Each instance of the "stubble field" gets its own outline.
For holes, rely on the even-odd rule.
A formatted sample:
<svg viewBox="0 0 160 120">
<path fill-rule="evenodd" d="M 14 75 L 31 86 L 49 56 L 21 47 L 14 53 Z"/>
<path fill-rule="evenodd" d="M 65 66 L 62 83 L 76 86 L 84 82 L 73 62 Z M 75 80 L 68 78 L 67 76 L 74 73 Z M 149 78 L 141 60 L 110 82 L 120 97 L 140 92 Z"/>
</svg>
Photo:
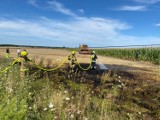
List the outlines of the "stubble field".
<svg viewBox="0 0 160 120">
<path fill-rule="evenodd" d="M 98 55 L 98 62 L 103 63 L 109 70 L 103 70 L 98 67 L 95 71 L 87 70 L 89 71 L 84 71 L 77 67 L 76 73 L 70 73 L 67 67 L 69 61 L 66 61 L 62 68 L 55 71 L 49 72 L 44 71 L 39 69 L 34 66 L 30 66 L 30 70 L 24 78 L 17 77 L 18 73 L 17 64 L 6 73 L 1 74 L 1 83 L 2 89 L 0 100 L 3 101 L 8 101 L 6 108 L 4 108 L 4 104 L 1 103 L 0 107 L 1 115 L 1 120 L 5 115 L 10 116 L 7 118 L 17 119 L 18 117 L 28 119 L 72 119 L 91 119 L 95 120 L 100 119 L 118 119 L 116 120 L 123 119 L 135 119 L 133 120 L 139 119 L 152 120 L 160 119 L 160 75 L 160 67 L 151 63 L 147 62 L 140 62 L 125 60 L 118 59 L 109 57 L 100 56 Z M 63 60 L 72 52 L 64 49 L 31 48 L 21 48 L 21 50 L 26 49 L 28 52 L 28 57 L 35 61 L 36 64 L 49 69 L 54 67 L 63 61 Z M 90 59 L 90 55 L 79 55 L 77 51 L 76 56 L 79 62 L 85 68 L 89 65 Z M 17 48 L 10 48 L 11 56 L 11 60 L 17 57 Z M 13 114 L 14 109 L 11 103 L 15 104 L 17 106 L 21 106 L 17 112 Z M 1 48 L 0 51 L 1 58 L 5 57 L 5 48 Z M 5 60 L 1 60 L 1 69 L 5 67 Z M 19 105 L 18 105 L 16 101 L 20 101 Z M 6 111 L 10 109 L 10 113 Z M 15 89 L 14 85 L 17 85 Z M 2 96 L 6 96 L 5 98 Z M 22 113 L 22 115 L 18 114 Z M 27 85 L 26 87 L 25 82 Z"/>
</svg>

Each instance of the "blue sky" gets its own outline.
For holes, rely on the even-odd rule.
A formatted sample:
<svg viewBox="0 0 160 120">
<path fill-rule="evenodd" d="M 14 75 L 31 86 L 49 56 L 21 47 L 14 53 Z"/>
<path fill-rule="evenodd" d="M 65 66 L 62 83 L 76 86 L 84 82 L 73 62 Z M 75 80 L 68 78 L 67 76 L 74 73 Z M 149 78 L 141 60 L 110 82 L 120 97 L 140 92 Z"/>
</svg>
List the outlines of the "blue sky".
<svg viewBox="0 0 160 120">
<path fill-rule="evenodd" d="M 160 44 L 160 0 L 0 0 L 0 44 L 14 44 L 23 45 L 58 46 L 76 47 L 80 44 L 87 44 L 91 47 L 115 46 L 130 45 Z"/>
</svg>

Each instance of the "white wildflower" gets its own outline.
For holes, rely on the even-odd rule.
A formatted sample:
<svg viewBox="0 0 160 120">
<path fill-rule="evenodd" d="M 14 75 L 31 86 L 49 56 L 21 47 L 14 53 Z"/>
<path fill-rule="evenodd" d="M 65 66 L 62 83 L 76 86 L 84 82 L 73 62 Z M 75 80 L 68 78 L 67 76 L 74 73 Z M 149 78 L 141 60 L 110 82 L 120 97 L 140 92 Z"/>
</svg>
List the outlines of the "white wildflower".
<svg viewBox="0 0 160 120">
<path fill-rule="evenodd" d="M 80 114 L 82 112 L 79 110 L 78 109 L 77 114 Z"/>
<path fill-rule="evenodd" d="M 65 90 L 64 93 L 68 93 L 69 92 Z"/>
<path fill-rule="evenodd" d="M 34 103 L 33 108 L 37 108 L 37 107 Z"/>
<path fill-rule="evenodd" d="M 121 83 L 121 80 L 118 80 L 119 83 Z"/>
<path fill-rule="evenodd" d="M 141 115 L 141 112 L 139 110 L 138 114 Z"/>
<path fill-rule="evenodd" d="M 53 108 L 54 105 L 51 103 L 49 104 L 49 108 Z"/>
<path fill-rule="evenodd" d="M 57 109 L 52 108 L 51 111 L 55 111 Z"/>
<path fill-rule="evenodd" d="M 72 118 L 73 120 L 74 116 L 73 113 L 72 115 L 71 113 L 70 118 Z"/>
<path fill-rule="evenodd" d="M 118 76 L 119 80 L 121 77 L 122 76 Z"/>
<path fill-rule="evenodd" d="M 45 111 L 48 109 L 46 108 L 42 109 Z"/>
<path fill-rule="evenodd" d="M 29 96 L 33 93 L 29 92 Z"/>
<path fill-rule="evenodd" d="M 122 86 L 121 85 L 117 85 L 117 87 L 121 88 Z"/>
<path fill-rule="evenodd" d="M 84 120 L 88 120 L 87 116 L 86 118 L 85 116 Z"/>
<path fill-rule="evenodd" d="M 67 101 L 69 101 L 71 99 L 67 97 L 67 98 L 64 99 Z"/>
</svg>

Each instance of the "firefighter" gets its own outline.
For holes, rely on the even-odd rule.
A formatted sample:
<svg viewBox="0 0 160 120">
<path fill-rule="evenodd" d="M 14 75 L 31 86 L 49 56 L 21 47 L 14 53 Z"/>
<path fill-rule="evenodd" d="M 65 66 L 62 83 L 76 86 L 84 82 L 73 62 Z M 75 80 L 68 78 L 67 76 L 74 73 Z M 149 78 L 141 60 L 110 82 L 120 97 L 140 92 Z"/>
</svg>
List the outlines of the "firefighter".
<svg viewBox="0 0 160 120">
<path fill-rule="evenodd" d="M 19 49 L 17 49 L 17 55 L 19 58 L 21 54 L 21 50 Z"/>
<path fill-rule="evenodd" d="M 22 50 L 24 51 L 21 51 L 20 56 L 20 61 L 19 59 L 20 67 L 20 76 L 23 77 L 26 75 L 26 71 L 28 70 L 27 67 L 28 67 L 28 63 L 26 62 L 31 61 L 28 57 L 27 54 L 28 56 L 28 52 L 26 50 Z"/>
<path fill-rule="evenodd" d="M 10 51 L 8 47 L 6 49 L 6 58 L 9 58 L 10 56 Z"/>
<path fill-rule="evenodd" d="M 31 61 L 28 57 L 27 54 L 28 56 L 28 52 L 24 49 L 22 52 L 21 50 L 20 57 L 23 58 L 26 62 Z"/>
<path fill-rule="evenodd" d="M 94 70 L 96 69 L 96 59 L 98 59 L 96 54 L 95 51 L 92 51 L 91 60 L 91 69 Z"/>
<path fill-rule="evenodd" d="M 76 59 L 75 55 L 75 51 L 72 51 L 72 54 L 68 56 L 69 64 L 69 66 L 72 72 L 74 72 L 77 59 Z"/>
</svg>

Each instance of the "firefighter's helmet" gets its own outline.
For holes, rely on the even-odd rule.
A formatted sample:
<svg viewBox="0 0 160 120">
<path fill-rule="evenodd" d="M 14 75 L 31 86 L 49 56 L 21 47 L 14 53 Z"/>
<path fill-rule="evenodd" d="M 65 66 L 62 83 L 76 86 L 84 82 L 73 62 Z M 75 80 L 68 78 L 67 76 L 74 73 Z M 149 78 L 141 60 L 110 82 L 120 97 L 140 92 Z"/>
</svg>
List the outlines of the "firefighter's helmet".
<svg viewBox="0 0 160 120">
<path fill-rule="evenodd" d="M 21 52 L 21 56 L 23 57 L 27 56 L 28 53 L 24 50 Z"/>
<path fill-rule="evenodd" d="M 72 51 L 72 55 L 75 55 L 75 51 Z"/>
</svg>

